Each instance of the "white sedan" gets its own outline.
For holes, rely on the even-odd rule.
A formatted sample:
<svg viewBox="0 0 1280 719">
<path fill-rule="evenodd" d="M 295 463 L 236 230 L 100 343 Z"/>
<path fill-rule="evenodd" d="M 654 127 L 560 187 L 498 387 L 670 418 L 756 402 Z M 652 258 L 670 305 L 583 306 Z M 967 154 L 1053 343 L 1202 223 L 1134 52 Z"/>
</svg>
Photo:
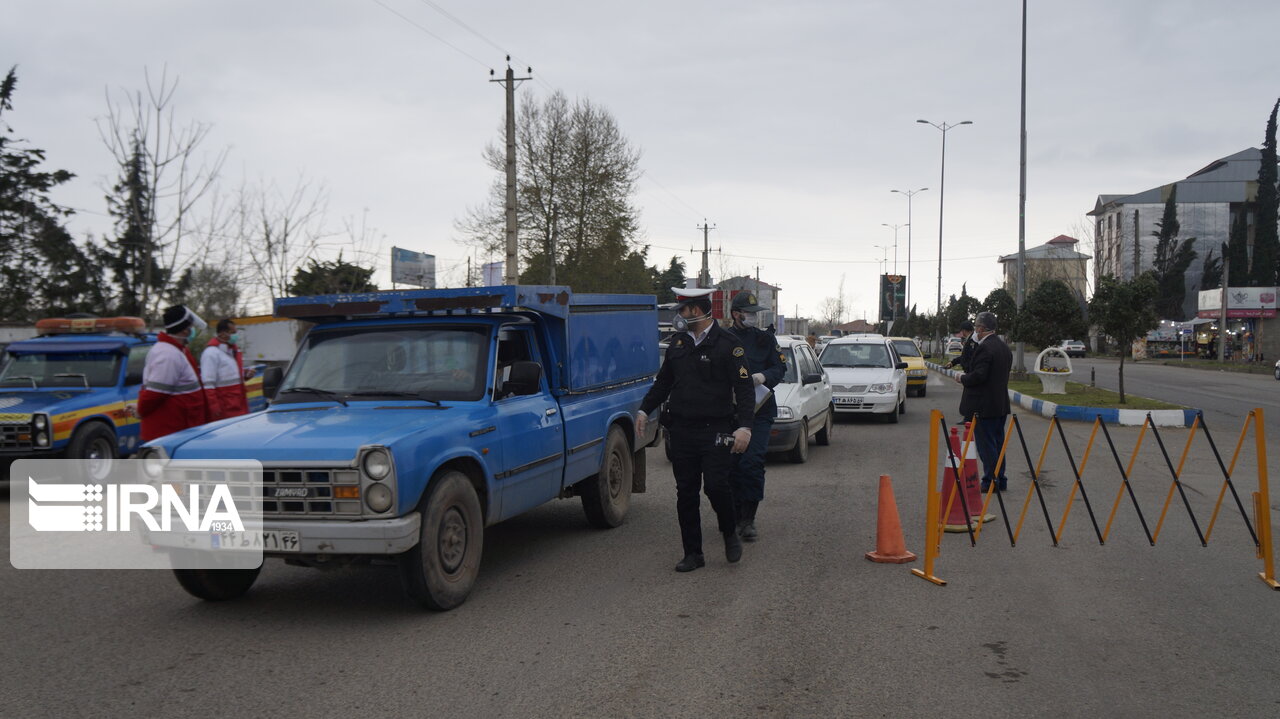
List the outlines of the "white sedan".
<svg viewBox="0 0 1280 719">
<path fill-rule="evenodd" d="M 831 379 L 834 407 L 837 413 L 881 414 L 889 423 L 897 423 L 899 414 L 906 413 L 906 363 L 902 361 L 886 338 L 876 335 L 863 335 L 835 339 L 826 346 L 821 355 L 821 362 Z"/>
<path fill-rule="evenodd" d="M 829 445 L 834 421 L 834 411 L 830 381 L 807 342 L 802 339 L 778 337 L 778 345 L 787 362 L 787 372 L 783 380 L 773 389 L 777 406 L 777 416 L 771 430 L 768 448 L 768 452 L 786 452 L 788 459 L 798 463 L 807 461 L 810 436 L 819 445 Z"/>
</svg>

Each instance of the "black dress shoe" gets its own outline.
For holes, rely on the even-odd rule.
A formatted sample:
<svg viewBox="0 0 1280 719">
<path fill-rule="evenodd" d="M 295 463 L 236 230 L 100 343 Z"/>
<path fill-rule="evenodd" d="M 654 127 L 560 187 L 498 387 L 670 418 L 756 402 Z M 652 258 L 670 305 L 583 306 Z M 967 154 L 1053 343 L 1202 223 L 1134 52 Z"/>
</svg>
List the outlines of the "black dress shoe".
<svg viewBox="0 0 1280 719">
<path fill-rule="evenodd" d="M 701 567 L 705 566 L 705 560 L 703 554 L 687 554 L 675 567 L 675 571 L 680 572 L 689 572 Z"/>
<path fill-rule="evenodd" d="M 749 542 L 754 542 L 758 537 L 758 533 L 753 520 L 744 520 L 739 527 L 739 534 L 742 540 Z"/>
<path fill-rule="evenodd" d="M 724 534 L 725 548 L 726 559 L 731 563 L 737 562 L 741 559 L 743 548 L 742 542 L 736 530 Z"/>
</svg>

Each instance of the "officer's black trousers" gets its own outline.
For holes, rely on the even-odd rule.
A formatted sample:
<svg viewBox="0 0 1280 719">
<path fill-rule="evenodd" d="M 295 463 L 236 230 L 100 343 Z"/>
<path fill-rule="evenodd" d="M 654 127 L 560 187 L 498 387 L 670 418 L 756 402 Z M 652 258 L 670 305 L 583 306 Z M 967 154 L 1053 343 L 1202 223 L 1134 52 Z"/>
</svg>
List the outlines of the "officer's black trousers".
<svg viewBox="0 0 1280 719">
<path fill-rule="evenodd" d="M 736 520 L 733 497 L 729 482 L 733 461 L 729 447 L 715 446 L 716 434 L 731 434 L 733 428 L 729 420 L 705 422 L 678 421 L 670 428 L 673 470 L 677 491 L 677 512 L 685 554 L 702 554 L 702 540 L 699 490 L 705 492 L 717 517 L 719 530 L 721 534 L 736 531 Z"/>
</svg>

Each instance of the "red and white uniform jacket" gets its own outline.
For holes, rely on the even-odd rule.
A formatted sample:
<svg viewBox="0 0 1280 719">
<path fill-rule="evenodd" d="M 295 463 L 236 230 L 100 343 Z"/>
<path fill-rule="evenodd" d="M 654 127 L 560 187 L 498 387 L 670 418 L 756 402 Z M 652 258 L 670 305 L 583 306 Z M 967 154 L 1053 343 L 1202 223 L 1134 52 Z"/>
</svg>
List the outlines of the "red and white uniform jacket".
<svg viewBox="0 0 1280 719">
<path fill-rule="evenodd" d="M 236 345 L 225 343 L 215 337 L 209 342 L 202 354 L 200 362 L 201 377 L 207 396 L 211 420 L 223 419 L 248 413 L 247 394 L 243 379 L 244 375 L 242 353 Z"/>
<path fill-rule="evenodd" d="M 162 332 L 158 336 L 158 342 L 147 355 L 143 373 L 143 383 L 138 396 L 137 410 L 140 417 L 140 439 L 146 441 L 206 423 L 209 419 L 206 395 L 197 372 L 195 359 L 182 341 Z"/>
</svg>

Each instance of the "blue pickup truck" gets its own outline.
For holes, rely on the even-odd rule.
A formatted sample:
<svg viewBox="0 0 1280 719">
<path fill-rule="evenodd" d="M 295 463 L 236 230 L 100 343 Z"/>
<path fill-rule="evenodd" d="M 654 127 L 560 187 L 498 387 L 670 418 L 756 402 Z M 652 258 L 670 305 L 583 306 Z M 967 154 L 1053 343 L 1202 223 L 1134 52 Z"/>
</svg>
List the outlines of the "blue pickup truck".
<svg viewBox="0 0 1280 719">
<path fill-rule="evenodd" d="M 265 556 L 284 558 L 289 564 L 320 567 L 394 558 L 409 597 L 430 609 L 447 610 L 465 601 L 478 575 L 485 528 L 555 499 L 578 496 L 590 525 L 607 529 L 624 522 L 632 493 L 644 491 L 645 447 L 654 441 L 656 422 L 643 438 L 635 435 L 633 416 L 658 369 L 654 296 L 582 294 L 557 286 L 498 286 L 460 289 L 393 291 L 276 299 L 275 316 L 314 322 L 287 371 L 268 370 L 264 382 L 272 403 L 266 411 L 176 433 L 148 443 L 140 454 L 147 459 L 252 459 L 263 463 L 262 528 L 243 537 L 210 536 L 211 546 L 261 546 Z M 182 587 L 205 600 L 229 599 L 247 592 L 262 569 L 174 570 Z"/>
</svg>

